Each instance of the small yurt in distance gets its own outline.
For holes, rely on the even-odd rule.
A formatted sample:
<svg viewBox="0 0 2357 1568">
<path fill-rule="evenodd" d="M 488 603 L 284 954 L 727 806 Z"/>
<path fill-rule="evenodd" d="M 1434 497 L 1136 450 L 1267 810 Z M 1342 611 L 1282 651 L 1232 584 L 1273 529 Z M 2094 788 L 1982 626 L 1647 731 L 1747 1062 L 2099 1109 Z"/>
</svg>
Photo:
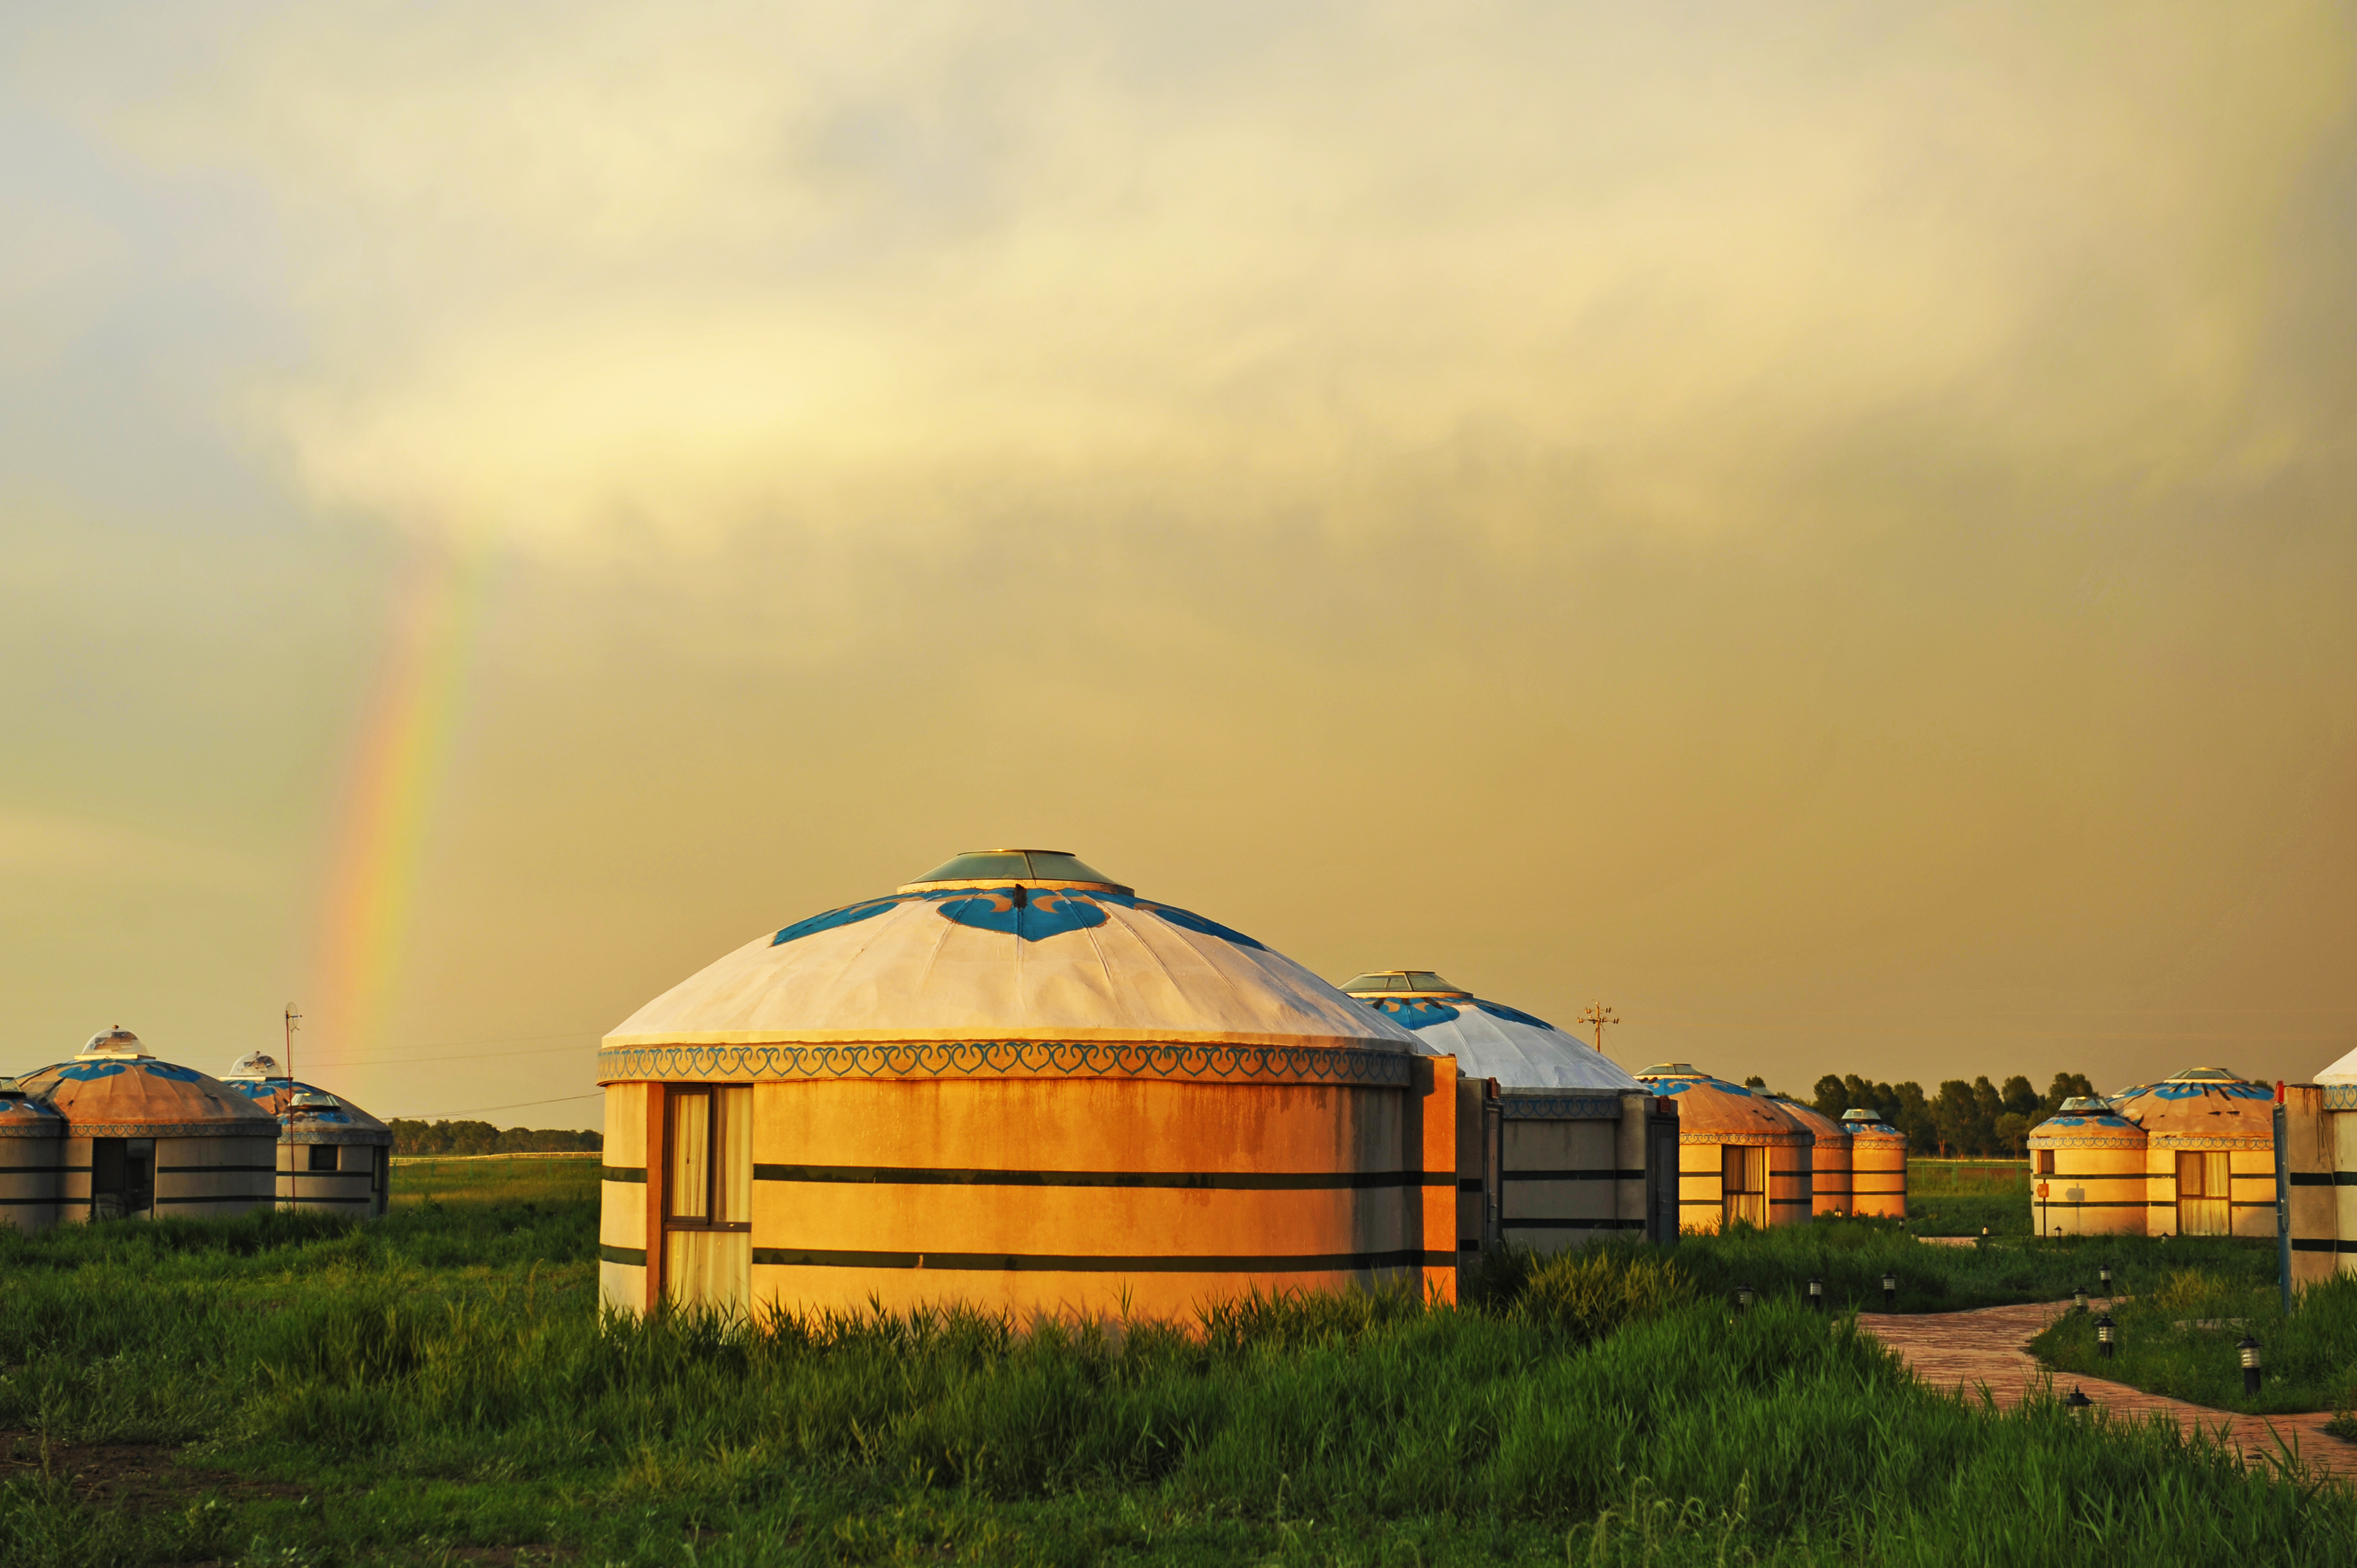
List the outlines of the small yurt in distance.
<svg viewBox="0 0 2357 1568">
<path fill-rule="evenodd" d="M 1587 1043 L 1522 1010 L 1478 997 L 1431 971 L 1389 970 L 1363 972 L 1343 983 L 1344 990 L 1411 1034 L 1420 1053 L 1453 1058 L 1461 1087 L 1471 1091 L 1482 1079 L 1496 1084 L 1496 1207 L 1489 1208 L 1489 1160 L 1469 1158 L 1487 1135 L 1481 1120 L 1461 1111 L 1458 1123 L 1460 1239 L 1483 1235 L 1490 1214 L 1501 1240 L 1543 1251 L 1561 1251 L 1610 1232 L 1633 1232 L 1673 1242 L 1677 1235 L 1675 1109 Z"/>
<path fill-rule="evenodd" d="M 58 1220 L 63 1169 L 64 1121 L 46 1100 L 27 1093 L 13 1079 L 0 1079 L 0 1221 L 26 1231 L 42 1230 Z"/>
<path fill-rule="evenodd" d="M 598 1056 L 607 1104 L 600 1278 L 605 1301 L 633 1313 L 664 1303 L 766 1312 L 962 1304 L 988 1310 L 1129 1314 L 1186 1320 L 1206 1304 L 1255 1291 L 1331 1289 L 1394 1279 L 1454 1295 L 1455 1080 L 1448 1064 L 1416 1055 L 1411 1036 L 1258 940 L 1190 911 L 1146 898 L 1063 851 L 1005 850 L 965 853 L 891 892 L 796 921 L 761 935 L 646 1004 L 607 1036 Z"/>
<path fill-rule="evenodd" d="M 2158 1082 L 2109 1098 L 2115 1113 L 2138 1123 L 2146 1139 L 2147 1233 L 2273 1238 L 2277 1230 L 2273 1089 L 2214 1067 L 2187 1069 Z"/>
<path fill-rule="evenodd" d="M 2032 1128 L 2027 1139 L 2031 1164 L 2032 1221 L 2037 1235 L 2145 1234 L 2147 1205 L 2147 1133 L 2098 1096 L 2066 1099 L 2054 1116 Z"/>
<path fill-rule="evenodd" d="M 275 1198 L 280 1209 L 310 1209 L 361 1218 L 375 1218 L 386 1212 L 393 1134 L 385 1123 L 328 1091 L 292 1079 L 269 1053 L 254 1051 L 239 1058 L 222 1079 L 277 1119 L 280 1129 L 276 1150 Z"/>
<path fill-rule="evenodd" d="M 1811 1218 L 1813 1139 L 1776 1101 L 1748 1088 L 1716 1079 L 1683 1062 L 1650 1066 L 1636 1075 L 1654 1094 L 1677 1100 L 1679 1112 L 1681 1227 L 1713 1233 L 1738 1221 L 1762 1228 L 1806 1222 Z"/>
<path fill-rule="evenodd" d="M 60 1194 L 60 1219 L 76 1222 L 123 1217 L 225 1218 L 271 1205 L 276 1121 L 233 1089 L 193 1069 L 159 1060 L 145 1051 L 135 1036 L 119 1027 L 96 1035 L 74 1058 L 21 1076 L 22 1089 L 46 1097 L 65 1122 L 65 1180 Z"/>
<path fill-rule="evenodd" d="M 1812 1216 L 1846 1215 L 1852 1208 L 1852 1166 L 1853 1148 L 1851 1137 L 1840 1124 L 1797 1100 L 1775 1096 L 1775 1104 L 1812 1138 Z"/>
<path fill-rule="evenodd" d="M 1876 1110 L 1854 1108 L 1845 1111 L 1841 1125 L 1850 1140 L 1851 1214 L 1860 1217 L 1901 1219 L 1907 1219 L 1907 1140 L 1905 1134 L 1884 1122 Z"/>
</svg>

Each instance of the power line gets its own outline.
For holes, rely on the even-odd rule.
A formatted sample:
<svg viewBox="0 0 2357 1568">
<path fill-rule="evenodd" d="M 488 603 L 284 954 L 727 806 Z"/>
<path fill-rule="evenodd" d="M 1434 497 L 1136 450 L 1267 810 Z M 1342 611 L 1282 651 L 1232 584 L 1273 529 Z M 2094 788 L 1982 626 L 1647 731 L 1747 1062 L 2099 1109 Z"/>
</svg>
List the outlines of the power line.
<svg viewBox="0 0 2357 1568">
<path fill-rule="evenodd" d="M 603 1097 L 604 1090 L 597 1090 L 583 1094 L 537 1101 L 519 1102 L 458 1111 L 448 1111 L 426 1113 L 414 1113 L 410 1116 L 387 1119 L 419 1120 L 445 1119 L 500 1110 L 527 1108 L 557 1103 L 566 1103 L 587 1099 Z"/>
</svg>

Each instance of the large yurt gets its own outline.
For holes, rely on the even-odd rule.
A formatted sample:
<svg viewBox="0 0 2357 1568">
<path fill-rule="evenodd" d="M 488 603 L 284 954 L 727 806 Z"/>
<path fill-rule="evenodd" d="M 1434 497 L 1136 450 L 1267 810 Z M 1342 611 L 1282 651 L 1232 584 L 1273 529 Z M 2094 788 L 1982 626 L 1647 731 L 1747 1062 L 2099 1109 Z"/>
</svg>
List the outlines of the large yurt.
<svg viewBox="0 0 2357 1568">
<path fill-rule="evenodd" d="M 1771 1096 L 1713 1078 L 1683 1062 L 1650 1066 L 1636 1075 L 1656 1095 L 1677 1100 L 1679 1117 L 1681 1229 L 1713 1233 L 1739 1221 L 1761 1228 L 1807 1222 L 1813 1210 L 1813 1137 Z"/>
<path fill-rule="evenodd" d="M 1781 1096 L 1775 1098 L 1779 1109 L 1808 1133 L 1812 1140 L 1812 1216 L 1846 1215 L 1852 1208 L 1852 1140 L 1842 1125 L 1804 1103 Z"/>
<path fill-rule="evenodd" d="M 1006 850 L 965 853 L 890 892 L 769 930 L 651 1001 L 607 1036 L 598 1057 L 607 1103 L 600 1273 L 604 1300 L 629 1312 L 670 1303 L 759 1313 L 963 1304 L 989 1310 L 1189 1317 L 1205 1304 L 1254 1291 L 1316 1290 L 1400 1279 L 1450 1296 L 1455 1291 L 1455 1081 L 1451 1064 L 1415 1054 L 1413 1036 L 1264 944 L 1203 916 L 1150 900 L 1064 852 Z"/>
<path fill-rule="evenodd" d="M 26 1092 L 14 1079 L 0 1079 L 0 1221 L 26 1231 L 40 1230 L 58 1221 L 63 1170 L 64 1120 L 46 1100 Z"/>
<path fill-rule="evenodd" d="M 280 1209 L 309 1209 L 371 1219 L 386 1212 L 393 1134 L 387 1124 L 328 1091 L 291 1079 L 270 1054 L 255 1051 L 239 1058 L 222 1079 L 275 1118 L 280 1129 L 275 1154 L 275 1200 Z"/>
<path fill-rule="evenodd" d="M 2031 1165 L 2032 1222 L 2038 1236 L 2145 1234 L 2147 1207 L 2147 1132 L 2099 1097 L 2074 1097 L 2065 1101 L 2054 1115 L 2032 1129 L 2027 1141 Z"/>
<path fill-rule="evenodd" d="M 2216 1067 L 2187 1069 L 2159 1081 L 2108 1097 L 2115 1112 L 2137 1123 L 2146 1135 L 2147 1233 L 2273 1238 L 2277 1230 L 2273 1089 Z"/>
<path fill-rule="evenodd" d="M 2338 1273 L 2357 1273 L 2357 1051 L 2352 1051 L 2317 1074 L 2314 1083 L 2284 1085 L 2280 1113 L 2279 1155 L 2284 1172 L 2291 1284 L 2304 1287 Z"/>
<path fill-rule="evenodd" d="M 1422 1054 L 1454 1058 L 1462 1093 L 1484 1080 L 1494 1084 L 1497 1111 L 1495 1208 L 1488 1206 L 1488 1161 L 1466 1161 L 1474 1130 L 1460 1120 L 1460 1236 L 1493 1231 L 1505 1243 L 1554 1252 L 1613 1232 L 1636 1232 L 1658 1240 L 1675 1240 L 1676 1109 L 1590 1046 L 1531 1014 L 1474 995 L 1431 971 L 1394 970 L 1364 972 L 1345 983 L 1343 989 L 1409 1033 Z"/>
<path fill-rule="evenodd" d="M 1907 1218 L 1907 1135 L 1884 1122 L 1877 1111 L 1854 1108 L 1846 1111 L 1841 1123 L 1850 1141 L 1851 1214 L 1860 1217 L 1903 1219 Z"/>
<path fill-rule="evenodd" d="M 95 1036 L 74 1058 L 21 1076 L 21 1089 L 46 1097 L 66 1123 L 59 1219 L 76 1222 L 115 1218 L 230 1217 L 271 1204 L 276 1121 L 235 1090 L 195 1069 L 156 1059 L 131 1032 L 117 1027 Z"/>
</svg>

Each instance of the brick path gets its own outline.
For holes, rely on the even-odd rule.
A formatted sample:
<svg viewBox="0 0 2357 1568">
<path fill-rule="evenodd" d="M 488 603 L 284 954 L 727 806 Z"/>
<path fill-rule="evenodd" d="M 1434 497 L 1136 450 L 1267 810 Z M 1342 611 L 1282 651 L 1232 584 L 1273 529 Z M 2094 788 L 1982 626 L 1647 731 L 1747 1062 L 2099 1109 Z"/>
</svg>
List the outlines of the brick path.
<svg viewBox="0 0 2357 1568">
<path fill-rule="evenodd" d="M 2322 1413 L 2262 1416 L 2240 1415 L 2145 1392 L 2116 1382 L 2053 1371 L 2039 1363 L 2025 1348 L 2029 1341 L 2070 1306 L 2066 1302 L 1996 1307 L 1952 1314 L 1895 1315 L 1860 1313 L 1858 1325 L 1901 1356 L 1927 1385 L 1944 1390 L 1986 1388 L 2000 1407 L 2017 1405 L 2031 1389 L 2050 1383 L 2061 1395 L 2078 1386 L 2098 1408 L 2135 1420 L 2155 1412 L 2169 1415 L 2182 1429 L 2222 1430 L 2247 1458 L 2275 1455 L 2282 1444 L 2294 1446 L 2301 1462 L 2324 1474 L 2357 1479 L 2357 1446 L 2321 1431 L 2330 1417 Z"/>
</svg>

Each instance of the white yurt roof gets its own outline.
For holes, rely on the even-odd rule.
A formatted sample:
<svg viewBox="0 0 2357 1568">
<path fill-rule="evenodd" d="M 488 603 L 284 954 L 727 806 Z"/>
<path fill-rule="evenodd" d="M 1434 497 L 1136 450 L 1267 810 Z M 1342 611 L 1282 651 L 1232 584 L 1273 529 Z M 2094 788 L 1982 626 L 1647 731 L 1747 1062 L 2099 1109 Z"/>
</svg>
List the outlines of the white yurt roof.
<svg viewBox="0 0 2357 1568">
<path fill-rule="evenodd" d="M 2357 1084 L 2357 1050 L 2352 1050 L 2317 1074 L 2314 1081 L 2321 1085 L 2342 1084 Z"/>
<path fill-rule="evenodd" d="M 1641 1090 L 1644 1088 L 1633 1076 L 1577 1038 L 1527 1013 L 1475 996 L 1429 971 L 1367 972 L 1345 983 L 1343 990 L 1412 1034 L 1418 1053 L 1456 1058 L 1462 1077 L 1494 1079 L 1502 1089 L 1601 1091 Z"/>
<path fill-rule="evenodd" d="M 606 1048 L 677 1044 L 1045 1041 L 1346 1046 L 1408 1053 L 1414 1037 L 1355 1003 L 1301 965 L 1243 934 L 1185 909 L 1147 900 L 1063 852 L 1006 850 L 963 854 L 891 894 L 815 915 L 755 939 L 649 1003 L 605 1036 Z"/>
</svg>

